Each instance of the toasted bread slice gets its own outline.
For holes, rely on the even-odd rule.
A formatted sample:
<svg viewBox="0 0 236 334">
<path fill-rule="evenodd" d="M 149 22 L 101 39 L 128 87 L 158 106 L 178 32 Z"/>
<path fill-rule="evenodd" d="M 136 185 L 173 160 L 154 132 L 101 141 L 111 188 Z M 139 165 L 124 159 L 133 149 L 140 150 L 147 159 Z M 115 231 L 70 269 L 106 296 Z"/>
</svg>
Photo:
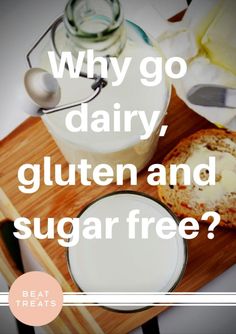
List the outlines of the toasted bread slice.
<svg viewBox="0 0 236 334">
<path fill-rule="evenodd" d="M 219 213 L 221 217 L 220 225 L 231 228 L 236 228 L 236 132 L 230 132 L 225 130 L 215 129 L 208 129 L 199 131 L 189 137 L 182 140 L 164 159 L 163 164 L 166 168 L 166 174 L 167 184 L 163 186 L 158 186 L 158 193 L 161 200 L 179 217 L 192 217 L 200 221 L 203 214 L 207 211 L 214 211 Z M 179 170 L 177 176 L 177 185 L 170 185 L 170 164 L 187 164 L 191 167 L 191 171 L 197 164 L 206 163 L 206 157 L 209 162 L 209 156 L 215 156 L 216 160 L 216 184 L 212 185 L 200 186 L 195 183 L 192 177 L 191 185 L 185 187 L 183 179 L 183 171 Z M 207 180 L 209 171 L 207 169 L 202 171 L 201 176 L 202 180 Z"/>
</svg>

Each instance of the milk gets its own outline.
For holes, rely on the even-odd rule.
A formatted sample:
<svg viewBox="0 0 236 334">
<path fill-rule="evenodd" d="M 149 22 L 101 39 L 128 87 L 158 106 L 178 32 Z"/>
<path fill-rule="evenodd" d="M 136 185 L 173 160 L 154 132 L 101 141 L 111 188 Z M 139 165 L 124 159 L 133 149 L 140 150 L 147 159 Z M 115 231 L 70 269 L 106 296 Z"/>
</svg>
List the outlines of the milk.
<svg viewBox="0 0 236 334">
<path fill-rule="evenodd" d="M 141 217 L 155 217 L 157 220 L 163 217 L 172 217 L 170 213 L 160 204 L 154 200 L 137 193 L 121 192 L 123 193 L 114 193 L 97 201 L 89 206 L 80 216 L 80 221 L 83 225 L 84 220 L 90 217 L 97 217 L 103 222 L 109 217 L 119 217 L 120 224 L 114 224 L 112 239 L 108 240 L 104 238 L 97 240 L 88 240 L 82 237 L 76 246 L 69 248 L 68 255 L 69 267 L 73 278 L 82 291 L 89 292 L 164 292 L 172 290 L 179 280 L 185 266 L 186 256 L 186 252 L 184 240 L 177 234 L 171 239 L 165 240 L 158 237 L 154 230 L 150 230 L 149 239 L 143 240 L 141 236 L 141 224 L 137 222 L 135 239 L 131 240 L 127 232 L 128 226 L 126 220 L 131 210 L 139 209 Z"/>
<path fill-rule="evenodd" d="M 136 166 L 138 171 L 145 167 L 155 152 L 158 139 L 158 135 L 167 107 L 169 100 L 169 86 L 163 74 L 163 79 L 160 84 L 154 87 L 147 87 L 142 84 L 139 66 L 143 58 L 148 57 L 160 57 L 161 55 L 158 49 L 150 44 L 141 39 L 134 27 L 130 24 L 128 28 L 135 37 L 128 39 L 125 48 L 119 57 L 119 64 L 123 64 L 124 57 L 132 57 L 132 61 L 124 80 L 120 86 L 114 87 L 110 84 L 116 77 L 113 68 L 110 67 L 108 75 L 108 86 L 103 89 L 99 96 L 89 103 L 89 109 L 91 113 L 97 110 L 104 110 L 110 112 L 111 123 L 114 115 L 114 103 L 120 103 L 121 107 L 121 114 L 126 110 L 145 110 L 149 121 L 154 110 L 161 110 L 160 117 L 153 132 L 149 138 L 141 141 L 139 136 L 143 134 L 143 126 L 138 118 L 133 120 L 132 127 L 132 131 L 128 133 L 124 131 L 116 132 L 112 131 L 104 133 L 96 133 L 91 130 L 85 133 L 73 133 L 68 130 L 65 125 L 65 119 L 69 110 L 61 111 L 54 114 L 46 115 L 42 119 L 68 162 L 78 164 L 81 159 L 87 159 L 90 164 L 94 167 L 98 164 L 103 163 L 109 164 L 114 170 L 117 163 L 132 163 Z M 59 83 L 61 87 L 62 95 L 60 104 L 69 103 L 91 95 L 93 91 L 91 89 L 92 80 L 80 78 L 72 80 L 66 70 L 63 79 L 59 79 Z M 44 63 L 44 67 L 50 70 L 50 66 L 47 58 L 45 55 Z M 121 115 L 121 123 L 125 121 Z M 75 108 L 80 111 L 80 106 Z"/>
</svg>

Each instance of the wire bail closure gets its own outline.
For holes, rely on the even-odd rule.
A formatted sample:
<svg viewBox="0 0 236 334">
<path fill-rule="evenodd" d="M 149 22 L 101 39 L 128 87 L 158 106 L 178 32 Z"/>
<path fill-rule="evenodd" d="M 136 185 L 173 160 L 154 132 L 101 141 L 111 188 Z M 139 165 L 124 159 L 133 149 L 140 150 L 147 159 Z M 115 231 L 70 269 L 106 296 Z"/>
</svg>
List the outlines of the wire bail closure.
<svg viewBox="0 0 236 334">
<path fill-rule="evenodd" d="M 90 80 L 94 80 L 91 86 L 92 90 L 95 91 L 91 95 L 84 99 L 69 103 L 49 109 L 39 108 L 38 113 L 39 117 L 41 115 L 48 114 L 78 106 L 84 103 L 88 103 L 94 99 L 99 95 L 102 90 L 108 83 L 108 81 L 100 76 L 95 74 L 93 78 L 89 78 L 86 72 L 81 71 L 79 76 Z M 33 68 L 32 63 L 30 58 L 35 49 L 36 49 L 46 36 L 50 32 L 51 41 L 53 50 L 60 61 L 61 56 L 59 51 L 56 45 L 55 37 L 56 31 L 58 27 L 63 21 L 63 15 L 59 16 L 46 30 L 38 39 L 26 55 L 27 63 L 30 69 Z M 107 64 L 107 69 L 109 69 L 110 60 L 108 55 L 106 56 Z M 65 67 L 68 71 L 68 65 L 66 62 Z"/>
</svg>

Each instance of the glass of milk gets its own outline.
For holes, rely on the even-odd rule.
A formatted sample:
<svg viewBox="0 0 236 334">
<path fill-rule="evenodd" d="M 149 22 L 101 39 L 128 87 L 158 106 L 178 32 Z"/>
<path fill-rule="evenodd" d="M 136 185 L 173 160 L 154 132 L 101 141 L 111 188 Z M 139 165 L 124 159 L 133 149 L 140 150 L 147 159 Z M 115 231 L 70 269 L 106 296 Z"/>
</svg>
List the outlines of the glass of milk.
<svg viewBox="0 0 236 334">
<path fill-rule="evenodd" d="M 96 98 L 87 105 L 90 113 L 99 110 L 104 110 L 110 112 L 110 120 L 113 124 L 114 114 L 114 103 L 120 103 L 121 109 L 121 125 L 124 119 L 125 110 L 145 110 L 149 121 L 154 110 L 161 111 L 159 119 L 149 138 L 141 141 L 140 137 L 144 132 L 141 122 L 138 118 L 134 118 L 132 124 L 132 131 L 128 132 L 123 131 L 117 132 L 113 131 L 97 133 L 92 131 L 73 133 L 68 130 L 65 124 L 65 119 L 70 109 L 42 116 L 43 121 L 49 131 L 68 162 L 72 164 L 78 164 L 81 159 L 86 159 L 92 166 L 90 178 L 92 178 L 92 169 L 97 165 L 103 163 L 109 164 L 113 169 L 116 180 L 116 165 L 133 163 L 139 172 L 152 158 L 156 150 L 160 128 L 167 110 L 170 97 L 170 86 L 163 73 L 161 83 L 154 87 L 147 87 L 140 82 L 141 76 L 139 66 L 144 57 L 162 57 L 160 50 L 153 40 L 139 27 L 131 22 L 124 21 L 119 1 L 108 1 L 102 0 L 94 1 L 78 0 L 69 2 L 66 7 L 64 17 L 64 22 L 55 32 L 55 43 L 59 53 L 63 51 L 71 51 L 75 58 L 75 63 L 79 51 L 93 49 L 97 56 L 110 56 L 117 57 L 121 69 L 125 57 L 132 57 L 132 61 L 122 84 L 118 86 L 112 86 L 111 82 L 116 78 L 113 69 L 109 67 L 108 84 Z M 63 78 L 58 80 L 61 87 L 62 96 L 60 104 L 70 103 L 85 97 L 92 93 L 90 80 L 82 78 L 71 79 L 66 69 Z M 41 58 L 41 66 L 50 72 L 51 70 L 46 47 Z M 129 178 L 128 174 L 123 178 Z"/>
<path fill-rule="evenodd" d="M 130 191 L 123 191 L 109 194 L 89 204 L 79 215 L 80 221 L 80 229 L 86 219 L 92 217 L 98 218 L 102 224 L 102 238 L 89 240 L 81 232 L 79 242 L 68 249 L 67 254 L 69 270 L 74 281 L 81 291 L 89 293 L 96 292 L 101 292 L 106 293 L 111 292 L 115 293 L 124 292 L 149 293 L 168 292 L 174 289 L 182 277 L 185 269 L 187 258 L 187 253 L 186 240 L 181 237 L 178 233 L 172 238 L 168 240 L 159 237 L 155 231 L 155 224 L 149 226 L 149 234 L 147 239 L 142 239 L 142 223 L 141 218 L 145 218 L 155 217 L 155 222 L 164 217 L 172 218 L 178 227 L 178 222 L 175 216 L 160 202 L 144 194 Z M 135 224 L 135 238 L 130 240 L 129 227 L 127 221 L 130 211 L 140 209 L 139 220 Z M 114 224 L 111 239 L 105 238 L 105 222 L 108 217 L 119 217 L 119 223 Z M 115 310 L 130 311 L 143 309 L 143 306 L 110 306 Z"/>
</svg>

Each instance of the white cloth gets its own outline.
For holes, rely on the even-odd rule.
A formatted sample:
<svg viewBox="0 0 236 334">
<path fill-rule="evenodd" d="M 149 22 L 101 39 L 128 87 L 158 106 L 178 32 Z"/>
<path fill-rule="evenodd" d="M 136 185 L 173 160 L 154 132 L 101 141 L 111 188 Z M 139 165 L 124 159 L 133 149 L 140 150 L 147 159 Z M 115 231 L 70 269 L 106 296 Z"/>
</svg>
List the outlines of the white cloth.
<svg viewBox="0 0 236 334">
<path fill-rule="evenodd" d="M 217 14 L 220 9 L 221 0 L 211 0 L 207 1 L 199 0 L 193 0 L 181 22 L 168 27 L 166 31 L 156 35 L 163 52 L 168 57 L 179 56 L 185 59 L 188 64 L 188 70 L 185 76 L 181 79 L 173 81 L 178 96 L 193 110 L 213 123 L 221 127 L 222 126 L 234 131 L 236 130 L 236 109 L 209 107 L 198 106 L 189 103 L 186 97 L 187 93 L 192 86 L 199 84 L 213 84 L 236 88 L 236 76 L 231 72 L 211 62 L 207 57 L 202 47 L 201 40 L 211 21 Z M 230 2 L 227 3 L 228 8 L 230 11 Z"/>
</svg>

